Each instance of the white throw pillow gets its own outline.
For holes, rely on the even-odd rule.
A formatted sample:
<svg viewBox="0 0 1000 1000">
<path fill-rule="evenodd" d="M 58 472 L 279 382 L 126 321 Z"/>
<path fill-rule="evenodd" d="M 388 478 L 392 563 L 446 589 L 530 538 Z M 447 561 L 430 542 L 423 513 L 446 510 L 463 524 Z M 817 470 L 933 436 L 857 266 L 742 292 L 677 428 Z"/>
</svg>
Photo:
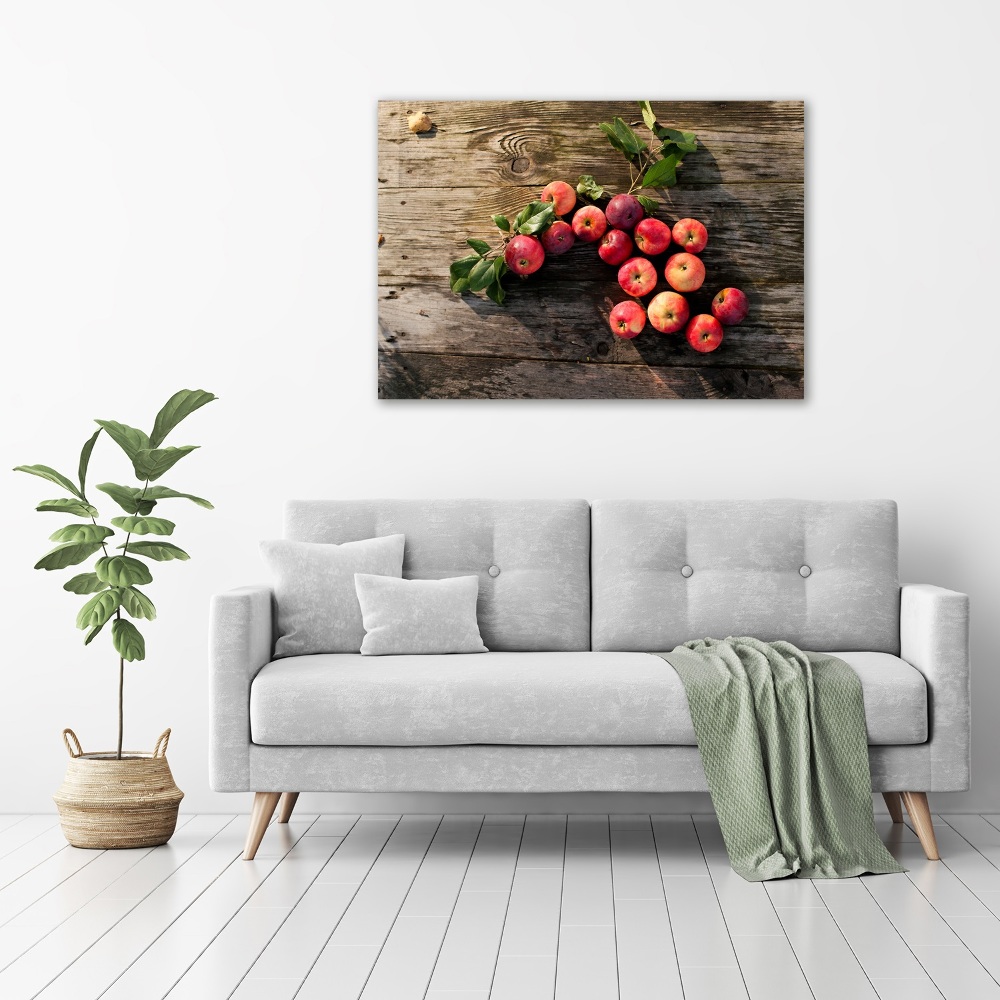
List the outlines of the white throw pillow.
<svg viewBox="0 0 1000 1000">
<path fill-rule="evenodd" d="M 355 577 L 357 597 L 360 604 L 366 634 L 360 650 L 363 655 L 471 653 L 488 651 L 481 638 L 476 615 L 479 581 L 476 575 L 436 580 L 408 580 L 358 573 Z"/>
<path fill-rule="evenodd" d="M 361 572 L 401 578 L 405 537 L 402 533 L 341 544 L 313 543 L 284 540 L 263 541 L 260 546 L 262 555 L 273 576 L 277 608 L 277 639 L 274 658 L 305 654 L 359 652 L 365 632 L 355 587 L 355 574 Z"/>
</svg>

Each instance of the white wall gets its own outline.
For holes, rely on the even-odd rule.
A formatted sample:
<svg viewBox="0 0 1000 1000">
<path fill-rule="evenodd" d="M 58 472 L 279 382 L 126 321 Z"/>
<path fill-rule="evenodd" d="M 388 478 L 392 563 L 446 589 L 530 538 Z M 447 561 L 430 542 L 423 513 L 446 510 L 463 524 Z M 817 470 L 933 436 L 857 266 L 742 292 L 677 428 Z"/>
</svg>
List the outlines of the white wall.
<svg viewBox="0 0 1000 1000">
<path fill-rule="evenodd" d="M 164 725 L 175 729 L 169 757 L 190 809 L 230 811 L 247 803 L 207 789 L 206 612 L 210 593 L 263 578 L 256 541 L 279 533 L 282 501 L 289 496 L 895 496 L 901 505 L 902 577 L 968 591 L 974 600 L 975 776 L 971 793 L 938 798 L 942 810 L 999 810 L 1000 580 L 998 576 L 996 248 L 995 7 L 962 0 L 946 5 L 781 2 L 670 6 L 667 13 L 601 24 L 609 10 L 566 5 L 421 7 L 352 24 L 331 2 L 199 2 L 35 3 L 0 7 L 0 326 L 5 342 L 0 469 L 37 461 L 72 470 L 93 416 L 148 424 L 160 403 L 179 386 L 210 388 L 222 398 L 184 427 L 204 448 L 171 473 L 170 484 L 213 498 L 216 512 L 178 506 L 178 542 L 194 554 L 190 564 L 163 564 L 150 588 L 161 618 L 147 629 L 150 659 L 129 668 L 127 744 L 149 747 Z M 803 403 L 377 403 L 375 352 L 375 101 L 409 97 L 805 98 L 807 102 L 807 400 Z M 64 767 L 59 731 L 72 724 L 89 749 L 113 745 L 116 663 L 105 640 L 85 649 L 72 623 L 79 601 L 31 566 L 58 522 L 32 512 L 46 485 L 2 473 L 4 694 L 0 710 L 0 778 L 4 811 L 46 810 Z M 93 462 L 100 479 L 127 474 L 109 441 L 102 441 Z M 517 54 L 528 30 L 552 40 Z M 434 808 L 435 801 L 410 797 L 401 805 Z M 334 809 L 358 803 L 350 797 L 325 800 Z"/>
</svg>

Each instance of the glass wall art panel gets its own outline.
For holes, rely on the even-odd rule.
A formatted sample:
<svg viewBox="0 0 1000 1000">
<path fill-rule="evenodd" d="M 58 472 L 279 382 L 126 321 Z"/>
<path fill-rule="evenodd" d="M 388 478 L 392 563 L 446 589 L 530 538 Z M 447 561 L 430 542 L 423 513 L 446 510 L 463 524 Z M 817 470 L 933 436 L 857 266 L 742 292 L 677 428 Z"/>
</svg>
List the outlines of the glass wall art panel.
<svg viewBox="0 0 1000 1000">
<path fill-rule="evenodd" d="M 378 108 L 378 387 L 379 398 L 800 399 L 804 397 L 804 104 L 799 101 L 668 101 L 651 99 L 631 102 L 475 101 L 381 101 Z"/>
</svg>

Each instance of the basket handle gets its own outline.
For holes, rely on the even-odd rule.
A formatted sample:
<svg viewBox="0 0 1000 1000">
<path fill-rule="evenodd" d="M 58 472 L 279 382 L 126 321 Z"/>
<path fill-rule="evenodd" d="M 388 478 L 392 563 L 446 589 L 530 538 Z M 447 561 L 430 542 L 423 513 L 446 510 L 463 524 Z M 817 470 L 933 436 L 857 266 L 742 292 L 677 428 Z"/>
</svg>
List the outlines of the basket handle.
<svg viewBox="0 0 1000 1000">
<path fill-rule="evenodd" d="M 77 758 L 83 755 L 82 747 L 78 738 L 72 729 L 66 727 L 62 734 L 63 741 L 71 758 Z M 75 747 L 71 746 L 71 740 Z"/>
<path fill-rule="evenodd" d="M 165 757 L 171 732 L 169 727 L 162 732 L 154 747 L 152 754 L 153 758 Z"/>
</svg>

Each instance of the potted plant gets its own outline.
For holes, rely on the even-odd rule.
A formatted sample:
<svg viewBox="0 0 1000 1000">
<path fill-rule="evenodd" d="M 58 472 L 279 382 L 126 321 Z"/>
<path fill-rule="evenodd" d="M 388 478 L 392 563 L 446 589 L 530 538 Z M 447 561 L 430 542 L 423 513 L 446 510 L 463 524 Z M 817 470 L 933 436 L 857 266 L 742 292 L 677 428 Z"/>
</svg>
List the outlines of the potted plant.
<svg viewBox="0 0 1000 1000">
<path fill-rule="evenodd" d="M 118 657 L 118 735 L 116 751 L 84 754 L 73 730 L 64 730 L 63 737 L 71 758 L 63 785 L 54 796 L 65 836 L 73 846 L 99 849 L 144 847 L 166 843 L 175 830 L 178 806 L 183 794 L 174 783 L 165 755 L 170 729 L 161 735 L 152 752 L 123 751 L 125 663 L 145 659 L 145 640 L 134 622 L 156 618 L 155 606 L 140 587 L 153 581 L 148 561 L 188 560 L 188 553 L 164 538 L 173 534 L 175 523 L 152 513 L 160 502 L 180 498 L 211 510 L 210 501 L 154 483 L 197 446 L 166 447 L 163 440 L 183 419 L 217 397 L 203 390 L 180 390 L 157 413 L 151 433 L 111 420 L 96 420 L 98 427 L 82 448 L 76 482 L 46 465 L 22 465 L 13 470 L 37 476 L 58 486 L 66 495 L 40 502 L 35 510 L 75 519 L 49 536 L 57 545 L 36 563 L 34 569 L 57 571 L 95 559 L 92 571 L 78 573 L 64 583 L 63 590 L 87 597 L 75 620 L 78 628 L 85 631 L 86 646 L 110 623 L 109 635 Z M 133 467 L 137 485 L 102 482 L 95 487 L 125 513 L 105 520 L 86 493 L 90 455 L 103 432 L 125 452 Z"/>
</svg>

